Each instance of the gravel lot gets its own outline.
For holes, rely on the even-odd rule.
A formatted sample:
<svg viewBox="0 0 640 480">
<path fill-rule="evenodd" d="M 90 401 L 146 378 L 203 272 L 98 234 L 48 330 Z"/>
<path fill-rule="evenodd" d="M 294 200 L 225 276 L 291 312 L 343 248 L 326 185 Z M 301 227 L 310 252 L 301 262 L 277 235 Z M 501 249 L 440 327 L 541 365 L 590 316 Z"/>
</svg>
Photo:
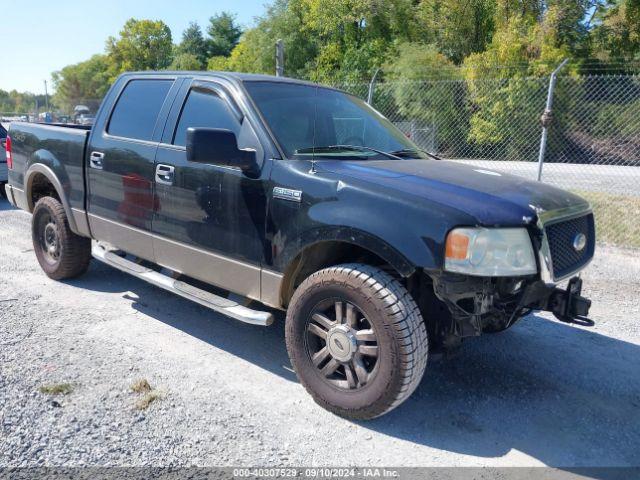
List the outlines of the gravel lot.
<svg viewBox="0 0 640 480">
<path fill-rule="evenodd" d="M 506 333 L 469 341 L 455 360 L 431 362 L 426 376 L 413 398 L 391 414 L 371 422 L 352 422 L 333 416 L 315 405 L 295 378 L 286 356 L 282 321 L 269 328 L 245 325 L 222 317 L 96 262 L 83 278 L 58 284 L 46 278 L 37 265 L 30 241 L 29 216 L 0 200 L 0 466 L 52 465 L 279 466 L 287 465 L 374 466 L 607 466 L 638 465 L 640 438 L 640 260 L 637 253 L 601 248 L 586 275 L 586 292 L 594 301 L 595 329 L 567 326 L 542 315 L 531 316 Z M 131 392 L 132 383 L 144 377 L 160 396 L 144 411 L 135 407 L 144 394 Z M 40 393 L 41 387 L 69 383 L 73 391 L 65 395 Z"/>
</svg>

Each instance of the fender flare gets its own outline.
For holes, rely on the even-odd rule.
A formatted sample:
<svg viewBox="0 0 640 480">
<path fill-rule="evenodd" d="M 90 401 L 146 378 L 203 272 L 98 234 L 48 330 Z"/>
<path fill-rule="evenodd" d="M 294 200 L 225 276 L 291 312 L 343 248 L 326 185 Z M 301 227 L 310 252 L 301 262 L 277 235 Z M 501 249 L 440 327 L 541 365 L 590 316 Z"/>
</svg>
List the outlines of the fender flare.
<svg viewBox="0 0 640 480">
<path fill-rule="evenodd" d="M 371 252 L 384 260 L 403 276 L 408 277 L 415 271 L 416 267 L 406 256 L 384 240 L 377 236 L 366 232 L 357 228 L 341 226 L 343 227 L 325 227 L 306 232 L 301 235 L 300 243 L 296 256 L 303 251 L 312 246 L 324 242 L 329 242 L 333 241 L 347 243 L 355 245 Z"/>
<path fill-rule="evenodd" d="M 24 177 L 25 194 L 29 212 L 32 213 L 35 207 L 32 197 L 33 182 L 37 174 L 41 174 L 46 177 L 53 186 L 56 191 L 64 209 L 69 223 L 70 228 L 73 232 L 78 233 L 78 229 L 75 220 L 72 209 L 69 203 L 62 184 L 54 172 L 51 168 L 41 163 L 33 163 L 27 170 Z"/>
<path fill-rule="evenodd" d="M 341 243 L 354 245 L 370 252 L 385 261 L 403 277 L 408 277 L 416 271 L 417 266 L 410 261 L 405 255 L 379 237 L 356 228 L 343 226 L 326 226 L 312 229 L 302 233 L 298 241 L 290 245 L 282 252 L 279 260 L 280 266 L 278 270 L 282 272 L 277 289 L 280 306 L 285 304 L 285 298 L 291 295 L 292 282 L 296 277 L 301 264 L 295 261 L 312 247 L 326 243 Z"/>
</svg>

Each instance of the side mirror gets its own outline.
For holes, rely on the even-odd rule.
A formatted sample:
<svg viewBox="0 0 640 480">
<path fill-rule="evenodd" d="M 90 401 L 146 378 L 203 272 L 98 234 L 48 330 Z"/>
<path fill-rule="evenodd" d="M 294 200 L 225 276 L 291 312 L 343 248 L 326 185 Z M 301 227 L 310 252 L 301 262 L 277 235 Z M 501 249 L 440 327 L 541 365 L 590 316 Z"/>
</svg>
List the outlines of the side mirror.
<svg viewBox="0 0 640 480">
<path fill-rule="evenodd" d="M 237 143 L 237 139 L 235 133 L 231 131 L 223 129 L 199 128 L 189 128 L 187 131 L 187 140 L 186 144 L 187 160 L 190 162 L 202 163 L 225 166 L 237 167 L 246 172 L 254 172 L 257 167 L 256 156 L 255 151 L 245 150 L 239 150 Z"/>
</svg>

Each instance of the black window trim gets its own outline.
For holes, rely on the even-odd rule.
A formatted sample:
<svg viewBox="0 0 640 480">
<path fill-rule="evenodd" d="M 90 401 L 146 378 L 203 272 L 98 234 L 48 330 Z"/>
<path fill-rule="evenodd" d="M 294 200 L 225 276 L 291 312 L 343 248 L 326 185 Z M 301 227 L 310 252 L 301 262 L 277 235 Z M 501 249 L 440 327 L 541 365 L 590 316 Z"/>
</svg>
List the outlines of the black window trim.
<svg viewBox="0 0 640 480">
<path fill-rule="evenodd" d="M 224 101 L 240 125 L 246 117 L 236 103 L 232 96 L 221 83 L 210 79 L 202 79 L 194 78 L 191 82 L 182 101 L 179 112 L 171 131 L 170 143 L 161 142 L 160 146 L 180 151 L 186 151 L 186 146 L 175 145 L 174 143 L 177 130 L 185 107 L 189 98 L 191 91 L 195 89 L 206 90 L 210 91 L 216 95 Z"/>
<path fill-rule="evenodd" d="M 153 140 L 157 133 L 159 116 L 156 120 L 156 124 L 154 126 L 151 140 L 138 139 L 130 137 L 126 137 L 110 134 L 109 130 L 112 117 L 122 96 L 129 84 L 134 81 L 147 80 L 152 81 L 156 80 L 171 81 L 172 83 L 162 104 L 159 113 L 162 112 L 167 101 L 170 98 L 171 90 L 175 87 L 178 77 L 174 76 L 150 75 L 146 75 L 144 76 L 134 76 L 127 78 L 119 90 L 117 95 L 111 106 L 108 119 L 105 123 L 102 135 L 104 139 L 115 140 L 144 145 L 157 146 L 160 142 Z"/>
</svg>

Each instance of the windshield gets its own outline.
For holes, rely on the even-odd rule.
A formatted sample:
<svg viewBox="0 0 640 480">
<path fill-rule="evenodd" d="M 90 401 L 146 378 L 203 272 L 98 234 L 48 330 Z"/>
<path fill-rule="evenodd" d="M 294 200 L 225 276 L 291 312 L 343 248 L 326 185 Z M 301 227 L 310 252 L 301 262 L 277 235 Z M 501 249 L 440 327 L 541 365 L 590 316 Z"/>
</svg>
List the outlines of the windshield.
<svg viewBox="0 0 640 480">
<path fill-rule="evenodd" d="M 422 152 L 399 130 L 388 120 L 361 100 L 345 93 L 321 87 L 281 82 L 252 82 L 245 82 L 246 88 L 262 114 L 287 158 L 329 158 L 370 159 L 427 158 L 426 154 Z"/>
</svg>

